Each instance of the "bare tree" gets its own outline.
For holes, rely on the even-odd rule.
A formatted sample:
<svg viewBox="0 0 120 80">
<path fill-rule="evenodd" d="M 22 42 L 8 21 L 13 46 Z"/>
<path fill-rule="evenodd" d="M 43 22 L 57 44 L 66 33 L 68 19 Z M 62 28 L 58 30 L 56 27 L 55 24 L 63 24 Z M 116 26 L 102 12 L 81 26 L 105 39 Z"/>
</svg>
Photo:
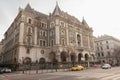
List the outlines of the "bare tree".
<svg viewBox="0 0 120 80">
<path fill-rule="evenodd" d="M 118 66 L 120 63 L 120 47 L 116 47 L 118 48 L 114 49 L 113 55 L 113 59 L 116 60 Z"/>
</svg>

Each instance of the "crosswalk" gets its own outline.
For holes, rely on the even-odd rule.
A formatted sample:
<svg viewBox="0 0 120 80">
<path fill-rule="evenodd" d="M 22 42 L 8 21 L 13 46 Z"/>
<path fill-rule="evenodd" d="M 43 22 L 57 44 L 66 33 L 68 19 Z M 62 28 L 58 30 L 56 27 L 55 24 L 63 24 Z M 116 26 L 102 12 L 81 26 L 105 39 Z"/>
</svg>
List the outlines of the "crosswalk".
<svg viewBox="0 0 120 80">
<path fill-rule="evenodd" d="M 1 73 L 0 78 L 9 77 L 16 77 L 14 76 L 24 75 L 22 74 L 2 74 Z"/>
<path fill-rule="evenodd" d="M 105 76 L 99 79 L 100 80 L 120 80 L 120 74 L 112 74 L 114 75 Z"/>
<path fill-rule="evenodd" d="M 95 70 L 91 69 L 91 70 L 88 71 L 88 69 L 85 73 L 85 71 L 81 72 L 80 76 L 76 77 L 81 80 L 81 79 L 86 80 L 90 79 L 90 80 L 94 79 L 92 80 L 120 80 L 120 71 L 117 69 L 113 69 L 115 68 L 109 70 L 105 70 L 101 69 Z M 76 75 L 77 75 L 77 74 L 76 73 Z"/>
</svg>

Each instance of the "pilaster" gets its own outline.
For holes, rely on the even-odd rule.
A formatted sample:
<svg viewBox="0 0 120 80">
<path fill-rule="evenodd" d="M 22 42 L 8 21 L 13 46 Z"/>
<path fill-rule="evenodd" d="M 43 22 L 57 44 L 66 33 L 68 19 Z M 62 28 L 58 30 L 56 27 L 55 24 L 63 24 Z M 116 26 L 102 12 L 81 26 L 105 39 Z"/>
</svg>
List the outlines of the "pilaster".
<svg viewBox="0 0 120 80">
<path fill-rule="evenodd" d="M 34 44 L 37 45 L 37 27 L 35 27 L 34 36 Z"/>
<path fill-rule="evenodd" d="M 60 37 L 59 32 L 59 26 L 57 26 L 59 25 L 55 26 L 55 41 L 56 39 L 55 43 L 57 44 L 60 44 L 60 40 L 59 35 Z"/>
<path fill-rule="evenodd" d="M 23 44 L 24 34 L 24 23 L 22 21 L 20 24 L 20 29 L 19 42 L 21 44 Z"/>
</svg>

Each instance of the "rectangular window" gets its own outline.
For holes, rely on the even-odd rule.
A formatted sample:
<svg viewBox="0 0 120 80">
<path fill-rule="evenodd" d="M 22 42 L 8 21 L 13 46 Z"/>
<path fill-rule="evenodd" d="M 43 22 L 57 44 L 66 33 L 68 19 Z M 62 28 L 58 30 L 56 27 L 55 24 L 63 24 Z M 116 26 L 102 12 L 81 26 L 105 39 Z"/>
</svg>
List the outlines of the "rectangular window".
<svg viewBox="0 0 120 80">
<path fill-rule="evenodd" d="M 51 41 L 51 46 L 53 46 L 54 45 L 54 41 L 52 39 Z"/>
<path fill-rule="evenodd" d="M 103 50 L 102 46 L 101 49 L 102 50 Z"/>
<path fill-rule="evenodd" d="M 103 51 L 102 53 L 101 53 L 103 57 L 104 55 Z"/>
<path fill-rule="evenodd" d="M 98 42 L 97 45 L 98 47 Z"/>
<path fill-rule="evenodd" d="M 98 57 L 100 57 L 100 53 L 98 53 Z"/>
<path fill-rule="evenodd" d="M 109 49 L 109 46 L 107 44 L 107 49 Z"/>
<path fill-rule="evenodd" d="M 43 35 L 44 37 L 46 33 L 46 32 L 44 30 Z"/>
<path fill-rule="evenodd" d="M 108 43 L 108 41 L 105 42 Z"/>
<path fill-rule="evenodd" d="M 44 23 L 41 23 L 41 27 L 44 27 Z"/>
<path fill-rule="evenodd" d="M 65 27 L 65 23 L 63 22 L 60 23 L 61 27 Z"/>
<path fill-rule="evenodd" d="M 42 40 L 40 40 L 40 46 L 42 46 Z"/>
<path fill-rule="evenodd" d="M 43 41 L 43 46 L 46 46 L 46 41 Z"/>
<path fill-rule="evenodd" d="M 99 47 L 97 47 L 98 52 L 99 51 Z"/>
<path fill-rule="evenodd" d="M 30 53 L 30 49 L 28 47 L 26 53 L 29 54 Z"/>
<path fill-rule="evenodd" d="M 110 52 L 108 50 L 108 57 L 110 57 Z"/>
</svg>

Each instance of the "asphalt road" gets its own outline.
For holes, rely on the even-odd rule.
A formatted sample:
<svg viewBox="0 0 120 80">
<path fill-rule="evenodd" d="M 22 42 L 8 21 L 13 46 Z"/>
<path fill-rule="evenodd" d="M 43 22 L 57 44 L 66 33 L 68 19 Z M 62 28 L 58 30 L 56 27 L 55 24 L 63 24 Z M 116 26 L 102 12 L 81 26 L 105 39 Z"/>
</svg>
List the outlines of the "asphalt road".
<svg viewBox="0 0 120 80">
<path fill-rule="evenodd" d="M 29 74 L 13 73 L 0 74 L 0 80 L 120 80 L 120 67 L 115 67 L 111 69 L 101 69 L 99 68 L 95 69 L 95 68 L 83 70 L 84 71 L 66 71 L 64 72 L 62 71 L 50 73 L 37 74 L 33 73 Z"/>
</svg>

